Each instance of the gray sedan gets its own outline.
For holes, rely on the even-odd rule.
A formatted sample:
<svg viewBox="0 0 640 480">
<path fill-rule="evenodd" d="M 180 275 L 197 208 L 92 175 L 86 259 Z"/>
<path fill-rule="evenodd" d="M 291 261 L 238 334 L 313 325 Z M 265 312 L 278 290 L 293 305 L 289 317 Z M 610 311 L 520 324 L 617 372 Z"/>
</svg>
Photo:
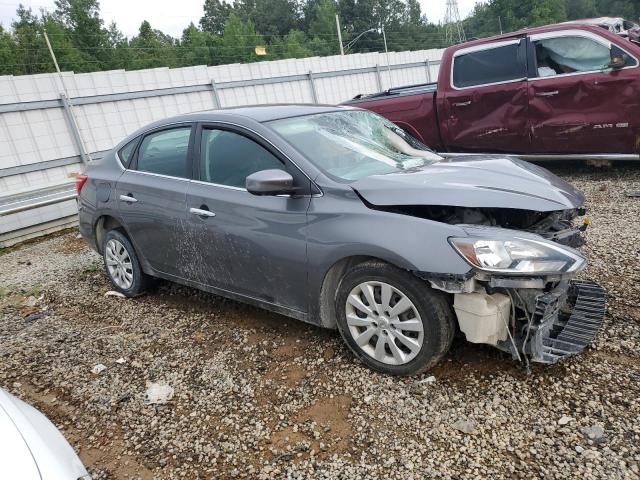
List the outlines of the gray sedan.
<svg viewBox="0 0 640 480">
<path fill-rule="evenodd" d="M 595 284 L 571 279 L 586 266 L 586 259 L 577 249 L 582 243 L 580 217 L 585 214 L 582 194 L 549 172 L 528 163 L 500 156 L 441 158 L 397 126 L 372 112 L 346 107 L 295 105 L 268 105 L 184 115 L 157 122 L 134 133 L 78 177 L 80 232 L 104 258 L 106 271 L 115 289 L 130 297 L 143 293 L 155 277 L 180 283 L 252 304 L 327 328 L 337 328 L 355 355 L 371 368 L 396 375 L 416 374 L 435 364 L 447 352 L 458 329 L 468 341 L 493 345 L 528 365 L 529 361 L 552 363 L 581 351 L 592 339 L 601 324 L 604 311 L 603 291 Z"/>
</svg>

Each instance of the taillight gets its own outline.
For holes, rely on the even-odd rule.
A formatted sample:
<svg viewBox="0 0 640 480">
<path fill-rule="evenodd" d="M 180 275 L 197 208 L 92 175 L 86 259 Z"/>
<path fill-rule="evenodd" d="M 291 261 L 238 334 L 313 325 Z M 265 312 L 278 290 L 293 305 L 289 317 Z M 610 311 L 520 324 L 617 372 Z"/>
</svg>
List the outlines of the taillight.
<svg viewBox="0 0 640 480">
<path fill-rule="evenodd" d="M 78 175 L 76 178 L 76 190 L 78 197 L 80 194 L 82 189 L 86 182 L 89 176 L 85 175 Z"/>
</svg>

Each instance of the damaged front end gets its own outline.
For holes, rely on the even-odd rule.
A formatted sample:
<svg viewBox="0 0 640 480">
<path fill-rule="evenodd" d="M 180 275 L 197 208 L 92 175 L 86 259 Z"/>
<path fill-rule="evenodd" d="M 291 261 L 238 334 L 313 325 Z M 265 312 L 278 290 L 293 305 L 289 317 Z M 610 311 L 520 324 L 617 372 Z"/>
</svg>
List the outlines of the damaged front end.
<svg viewBox="0 0 640 480">
<path fill-rule="evenodd" d="M 584 244 L 583 233 L 589 224 L 584 207 L 585 196 L 574 187 L 545 169 L 522 161 L 495 156 L 457 157 L 433 163 L 412 172 L 371 176 L 359 180 L 351 186 L 369 209 L 454 225 L 462 230 L 461 238 L 448 238 L 450 245 L 472 267 L 466 275 L 416 272 L 419 277 L 429 282 L 432 287 L 453 294 L 453 305 L 461 329 L 469 341 L 494 345 L 524 362 L 554 363 L 564 357 L 578 353 L 592 341 L 602 323 L 604 312 L 604 293 L 598 285 L 574 279 L 586 266 L 586 259 L 577 249 Z"/>
<path fill-rule="evenodd" d="M 571 225 L 578 212 L 571 211 L 549 216 L 531 224 L 535 227 L 527 232 L 490 226 L 460 225 L 469 236 L 449 239 L 452 246 L 474 269 L 466 276 L 448 276 L 418 273 L 420 277 L 430 282 L 432 287 L 454 294 L 453 306 L 461 329 L 469 342 L 489 344 L 509 353 L 516 359 L 524 362 L 555 363 L 563 358 L 579 353 L 591 343 L 601 327 L 605 311 L 605 297 L 603 289 L 593 282 L 575 280 L 575 276 L 586 267 L 586 259 L 574 247 L 583 244 L 580 229 Z"/>
</svg>

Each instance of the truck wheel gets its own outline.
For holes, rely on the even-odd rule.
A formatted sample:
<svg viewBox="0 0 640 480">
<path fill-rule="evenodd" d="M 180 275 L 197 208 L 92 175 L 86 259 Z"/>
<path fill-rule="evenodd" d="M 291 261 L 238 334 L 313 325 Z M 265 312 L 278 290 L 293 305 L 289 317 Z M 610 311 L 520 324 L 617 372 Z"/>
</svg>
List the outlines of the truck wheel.
<svg viewBox="0 0 640 480">
<path fill-rule="evenodd" d="M 115 290 L 120 292 L 129 297 L 133 297 L 145 292 L 150 285 L 152 279 L 143 272 L 133 246 L 127 237 L 120 230 L 111 230 L 105 235 L 103 247 L 103 256 L 106 272 Z"/>
<path fill-rule="evenodd" d="M 408 272 L 381 261 L 369 261 L 356 266 L 346 273 L 339 285 L 336 297 L 336 308 L 338 329 L 346 343 L 360 360 L 374 370 L 391 375 L 414 375 L 425 371 L 437 363 L 450 348 L 455 331 L 455 323 L 450 305 L 444 293 L 431 289 L 427 284 Z"/>
</svg>

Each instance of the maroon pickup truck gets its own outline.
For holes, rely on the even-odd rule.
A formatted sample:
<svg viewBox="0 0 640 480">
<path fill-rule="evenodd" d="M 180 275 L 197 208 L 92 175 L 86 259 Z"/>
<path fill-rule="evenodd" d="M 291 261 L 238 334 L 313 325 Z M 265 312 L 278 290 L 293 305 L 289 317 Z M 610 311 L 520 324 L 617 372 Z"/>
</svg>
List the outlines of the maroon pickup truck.
<svg viewBox="0 0 640 480">
<path fill-rule="evenodd" d="M 518 32 L 464 43 L 445 49 L 437 83 L 394 88 L 374 95 L 360 96 L 346 103 L 377 112 L 386 117 L 437 151 L 444 153 L 506 153 L 529 159 L 577 158 L 584 159 L 640 160 L 640 46 L 597 26 L 577 22 L 523 30 Z"/>
</svg>

